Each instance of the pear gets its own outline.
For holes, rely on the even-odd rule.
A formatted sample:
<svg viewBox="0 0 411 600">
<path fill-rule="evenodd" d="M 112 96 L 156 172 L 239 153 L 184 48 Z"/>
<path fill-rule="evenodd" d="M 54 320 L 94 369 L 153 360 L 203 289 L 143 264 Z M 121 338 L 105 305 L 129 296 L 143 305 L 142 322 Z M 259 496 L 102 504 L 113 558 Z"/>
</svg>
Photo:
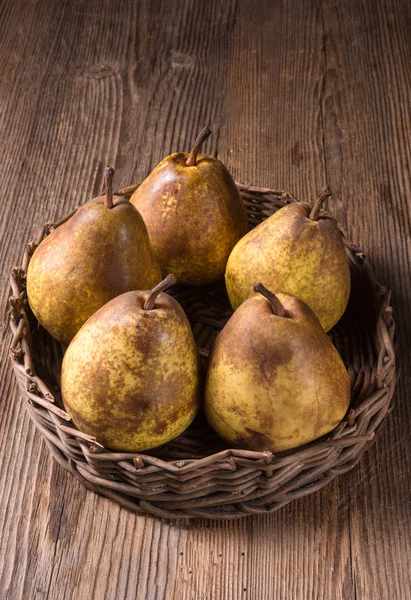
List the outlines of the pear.
<svg viewBox="0 0 411 600">
<path fill-rule="evenodd" d="M 223 278 L 228 256 L 239 239 L 248 232 L 247 217 L 244 206 L 232 177 L 224 165 L 216 158 L 206 155 L 197 155 L 204 140 L 212 133 L 207 126 L 201 132 L 195 142 L 190 154 L 180 152 L 172 154 L 161 161 L 131 196 L 131 201 L 141 214 L 147 227 L 151 244 L 161 266 L 165 271 L 175 274 L 179 282 L 190 285 L 202 285 L 212 283 Z"/>
<path fill-rule="evenodd" d="M 113 450 L 131 452 L 138 452 L 150 449 L 170 441 L 184 431 L 195 417 L 199 404 L 199 364 L 196 346 L 188 321 L 179 303 L 163 291 L 177 280 L 170 275 L 151 291 L 130 291 L 113 299 L 97 311 L 84 325 L 69 345 L 63 360 L 61 388 L 64 405 L 73 422 L 82 432 L 95 436 L 98 442 Z"/>
<path fill-rule="evenodd" d="M 126 199 L 112 196 L 113 169 L 107 169 L 106 195 L 80 207 L 70 219 L 52 231 L 38 246 L 30 261 L 27 274 L 27 290 L 29 303 L 37 319 L 51 335 L 64 344 L 68 344 L 86 320 L 97 310 L 112 298 L 129 290 L 151 288 L 161 280 L 161 271 L 150 246 L 148 235 L 143 219 L 133 205 Z"/>
<path fill-rule="evenodd" d="M 217 433 L 231 444 L 253 450 L 279 452 L 300 446 L 320 437 L 334 429 L 346 414 L 350 400 L 350 385 L 348 375 L 340 356 L 321 326 L 313 311 L 301 300 L 292 295 L 284 293 L 273 294 L 259 282 L 253 289 L 260 294 L 246 300 L 233 315 L 216 339 L 210 357 L 205 392 L 205 409 L 208 420 Z"/>
<path fill-rule="evenodd" d="M 264 281 L 269 288 L 293 294 L 308 304 L 318 317 L 325 331 L 330 330 L 338 321 L 344 312 L 350 295 L 350 273 L 342 237 L 336 222 L 330 215 L 320 212 L 323 202 L 331 193 L 328 187 L 322 190 L 312 209 L 308 203 L 296 202 L 282 208 L 259 225 L 240 240 L 233 250 L 228 261 L 225 276 L 227 291 L 234 310 L 253 293 L 252 283 L 259 280 Z"/>
</svg>

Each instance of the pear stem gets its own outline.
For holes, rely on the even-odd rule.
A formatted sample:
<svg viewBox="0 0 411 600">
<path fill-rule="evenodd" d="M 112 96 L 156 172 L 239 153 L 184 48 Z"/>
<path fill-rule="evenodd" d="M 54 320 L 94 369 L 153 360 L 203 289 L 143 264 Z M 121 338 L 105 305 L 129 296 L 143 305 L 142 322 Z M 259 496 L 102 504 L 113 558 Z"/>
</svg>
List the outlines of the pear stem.
<svg viewBox="0 0 411 600">
<path fill-rule="evenodd" d="M 203 128 L 196 139 L 187 159 L 185 163 L 187 167 L 196 166 L 197 162 L 197 156 L 200 149 L 203 143 L 211 134 L 211 130 L 208 126 Z"/>
<path fill-rule="evenodd" d="M 315 201 L 310 213 L 309 216 L 310 219 L 315 221 L 318 220 L 321 209 L 323 204 L 326 199 L 332 195 L 331 191 L 328 185 L 323 188 Z"/>
<path fill-rule="evenodd" d="M 286 312 L 284 307 L 280 301 L 277 296 L 267 289 L 261 282 L 256 282 L 253 286 L 254 291 L 262 294 L 270 303 L 274 314 L 280 317 L 284 317 Z"/>
<path fill-rule="evenodd" d="M 113 201 L 113 189 L 112 182 L 114 173 L 114 169 L 112 167 L 108 167 L 106 170 L 106 185 L 105 200 L 104 202 L 106 207 L 111 209 L 114 206 Z"/>
<path fill-rule="evenodd" d="M 177 282 L 177 278 L 173 275 L 169 274 L 156 286 L 152 290 L 150 294 L 143 307 L 144 310 L 152 310 L 154 307 L 155 301 L 158 295 L 162 292 L 169 288 Z"/>
</svg>

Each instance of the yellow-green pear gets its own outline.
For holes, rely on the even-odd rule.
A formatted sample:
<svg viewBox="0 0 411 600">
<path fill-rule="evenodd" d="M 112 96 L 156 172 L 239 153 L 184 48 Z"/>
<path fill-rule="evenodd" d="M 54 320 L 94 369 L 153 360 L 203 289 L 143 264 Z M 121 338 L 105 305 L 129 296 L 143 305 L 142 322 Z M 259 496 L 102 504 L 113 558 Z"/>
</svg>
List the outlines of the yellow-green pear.
<svg viewBox="0 0 411 600">
<path fill-rule="evenodd" d="M 283 293 L 273 294 L 259 283 L 253 286 L 257 294 L 244 302 L 233 315 L 216 339 L 210 357 L 205 392 L 205 408 L 208 421 L 218 434 L 235 447 L 244 447 L 252 450 L 280 452 L 305 444 L 320 437 L 334 429 L 344 417 L 350 403 L 350 385 L 348 375 L 341 358 L 312 311 L 303 301 L 292 295 Z"/>
<path fill-rule="evenodd" d="M 189 285 L 204 285 L 223 279 L 227 260 L 231 251 L 240 238 L 248 231 L 247 217 L 244 206 L 232 177 L 224 165 L 216 158 L 206 155 L 198 155 L 201 145 L 211 132 L 208 127 L 203 129 L 195 142 L 190 154 L 179 152 L 168 156 L 159 163 L 132 195 L 131 201 L 141 214 L 147 227 L 151 244 L 161 266 L 165 271 L 175 274 L 179 282 Z"/>
<path fill-rule="evenodd" d="M 336 222 L 331 216 L 321 210 L 323 202 L 331 193 L 327 186 L 318 197 L 312 209 L 308 203 L 296 202 L 283 207 L 251 231 L 237 243 L 228 260 L 225 276 L 227 291 L 234 310 L 253 293 L 252 283 L 261 280 L 271 289 L 278 290 L 295 295 L 308 304 L 315 313 L 325 331 L 330 330 L 340 319 L 347 305 L 350 293 L 350 273 L 342 237 Z"/>
<path fill-rule="evenodd" d="M 80 207 L 70 219 L 52 231 L 38 246 L 29 263 L 27 275 L 27 293 L 30 306 L 39 322 L 59 341 L 68 344 L 86 320 L 97 310 L 112 298 L 129 290 L 153 288 L 161 279 L 161 270 L 150 246 L 147 230 L 141 216 L 132 204 L 125 198 L 113 197 L 112 190 L 113 169 L 109 168 L 106 175 L 106 195 Z"/>
<path fill-rule="evenodd" d="M 177 280 L 171 274 L 151 291 L 130 291 L 115 298 L 97 311 L 84 325 L 69 345 L 63 359 L 61 388 L 64 405 L 73 422 L 82 432 L 95 436 L 98 442 L 110 449 L 129 452 L 139 452 L 150 449 L 170 441 L 184 431 L 195 417 L 199 404 L 199 364 L 197 350 L 190 326 L 183 310 L 176 300 L 163 292 Z"/>
</svg>

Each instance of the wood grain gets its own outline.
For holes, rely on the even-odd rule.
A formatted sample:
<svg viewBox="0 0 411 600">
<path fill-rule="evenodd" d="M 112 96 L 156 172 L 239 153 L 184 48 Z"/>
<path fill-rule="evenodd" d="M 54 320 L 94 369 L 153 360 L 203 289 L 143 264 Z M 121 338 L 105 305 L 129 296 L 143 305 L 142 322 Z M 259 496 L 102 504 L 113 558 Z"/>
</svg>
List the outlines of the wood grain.
<svg viewBox="0 0 411 600">
<path fill-rule="evenodd" d="M 405 558 L 411 555 L 411 540 L 408 525 L 411 521 L 411 509 L 409 498 L 411 446 L 410 441 L 410 411 L 408 402 L 410 351 L 409 300 L 411 292 L 410 267 L 410 146 L 411 116 L 405 108 L 410 103 L 411 95 L 409 72 L 411 66 L 410 43 L 406 33 L 411 23 L 411 6 L 406 2 L 387 2 L 377 2 L 372 11 L 360 2 L 348 2 L 343 11 L 335 2 L 324 9 L 326 68 L 323 103 L 327 175 L 329 183 L 346 205 L 345 222 L 349 238 L 358 242 L 371 257 L 377 276 L 393 289 L 393 304 L 396 315 L 403 376 L 399 381 L 395 411 L 376 446 L 364 459 L 350 477 L 350 538 L 352 553 L 352 573 L 358 600 L 370 599 L 370 590 L 376 589 L 380 598 L 408 598 L 410 593 L 410 581 L 402 576 Z M 346 28 L 347 21 L 351 24 L 349 32 Z"/>
<path fill-rule="evenodd" d="M 214 131 L 205 150 L 218 154 L 240 181 L 288 189 L 301 199 L 310 199 L 327 180 L 335 193 L 328 205 L 351 237 L 367 251 L 381 280 L 392 286 L 403 372 L 398 386 L 396 407 L 376 445 L 362 460 L 359 466 L 320 491 L 271 515 L 226 523 L 202 521 L 181 524 L 136 516 L 86 490 L 54 462 L 25 414 L 7 360 L 8 334 L 3 323 L 0 372 L 0 599 L 120 600 L 125 599 L 263 600 L 409 598 L 411 581 L 408 565 L 411 549 L 409 376 L 411 328 L 408 309 L 411 293 L 410 262 L 410 115 L 411 7 L 406 0 L 378 0 L 374 2 L 319 0 L 252 3 L 245 0 L 194 2 L 87 0 L 4 0 L 0 5 L 0 149 L 2 198 L 0 226 L 1 303 L 6 305 L 8 270 L 19 261 L 25 243 L 44 222 L 57 219 L 101 190 L 105 165 L 114 165 L 118 186 L 140 180 L 169 151 L 187 149 L 200 128 L 209 123 Z"/>
</svg>

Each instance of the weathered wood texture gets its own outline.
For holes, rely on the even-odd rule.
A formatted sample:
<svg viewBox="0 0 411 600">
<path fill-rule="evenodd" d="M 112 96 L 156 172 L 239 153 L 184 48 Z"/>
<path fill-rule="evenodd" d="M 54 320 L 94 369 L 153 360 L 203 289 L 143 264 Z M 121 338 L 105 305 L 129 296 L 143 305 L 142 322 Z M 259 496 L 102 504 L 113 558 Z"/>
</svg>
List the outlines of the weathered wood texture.
<svg viewBox="0 0 411 600">
<path fill-rule="evenodd" d="M 406 0 L 345 1 L 321 0 L 171 2 L 155 0 L 71 0 L 3 0 L 0 4 L 0 112 L 1 216 L 0 225 L 1 303 L 6 304 L 8 269 L 19 260 L 25 243 L 43 222 L 60 217 L 101 189 L 104 165 L 114 164 L 118 185 L 140 180 L 168 151 L 187 148 L 200 126 L 209 123 L 214 132 L 205 149 L 217 153 L 240 181 L 288 189 L 301 198 L 311 198 L 326 180 L 336 194 L 329 204 L 351 238 L 369 253 L 380 280 L 392 287 L 402 366 L 396 406 L 376 444 L 356 468 L 321 491 L 270 516 L 229 523 L 208 522 L 170 523 L 136 516 L 91 493 L 53 462 L 22 408 L 7 360 L 8 335 L 3 324 L 0 375 L 0 497 L 0 597 L 6 600 L 47 599 L 83 600 L 158 599 L 206 600 L 247 598 L 261 600 L 410 598 L 411 516 L 411 416 L 408 402 L 411 324 L 410 230 L 411 48 L 411 4 Z"/>
</svg>

